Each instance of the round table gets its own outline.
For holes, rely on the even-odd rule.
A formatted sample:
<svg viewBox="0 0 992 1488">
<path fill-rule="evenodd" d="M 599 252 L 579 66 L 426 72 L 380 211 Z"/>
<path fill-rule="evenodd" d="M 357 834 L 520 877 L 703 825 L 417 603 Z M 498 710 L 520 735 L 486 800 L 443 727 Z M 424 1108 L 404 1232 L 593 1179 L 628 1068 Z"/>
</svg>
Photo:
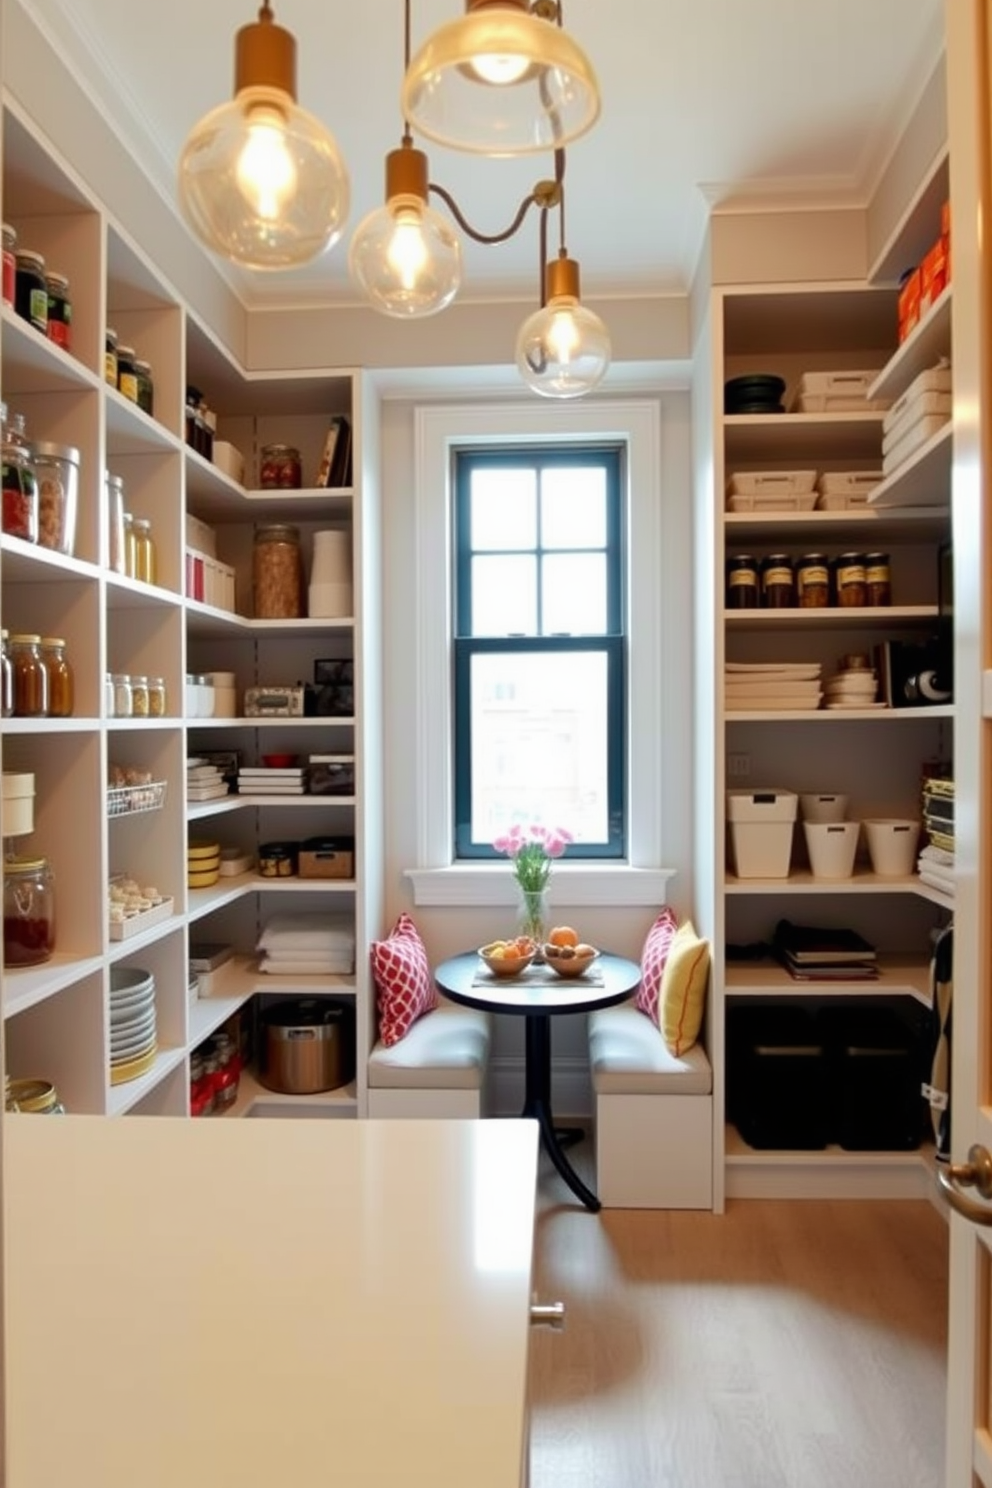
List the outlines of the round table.
<svg viewBox="0 0 992 1488">
<path fill-rule="evenodd" d="M 602 1208 L 597 1196 L 584 1184 L 569 1162 L 554 1123 L 551 1105 L 551 1019 L 556 1016 L 586 1012 L 624 1002 L 641 982 L 639 964 L 609 953 L 600 954 L 590 972 L 574 979 L 560 978 L 550 967 L 533 965 L 514 978 L 500 978 L 491 973 L 475 952 L 460 954 L 440 964 L 434 972 L 437 987 L 450 1001 L 500 1015 L 525 1017 L 525 1096 L 521 1117 L 537 1119 L 541 1142 L 561 1177 L 586 1207 L 594 1212 Z"/>
</svg>

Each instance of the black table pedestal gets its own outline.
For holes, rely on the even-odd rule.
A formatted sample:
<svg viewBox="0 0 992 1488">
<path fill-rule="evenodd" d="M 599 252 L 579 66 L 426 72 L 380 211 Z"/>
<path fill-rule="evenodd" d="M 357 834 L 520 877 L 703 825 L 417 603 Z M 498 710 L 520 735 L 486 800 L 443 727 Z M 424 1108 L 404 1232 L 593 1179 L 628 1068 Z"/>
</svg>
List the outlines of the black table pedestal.
<svg viewBox="0 0 992 1488">
<path fill-rule="evenodd" d="M 551 1056 L 550 1017 L 546 1014 L 532 1013 L 526 1018 L 525 1095 L 521 1116 L 538 1121 L 541 1141 L 560 1176 L 588 1210 L 597 1213 L 602 1207 L 596 1195 L 584 1184 L 567 1159 L 563 1150 L 563 1143 L 572 1143 L 580 1139 L 583 1134 L 580 1129 L 568 1129 L 560 1134 L 555 1128 L 551 1108 Z"/>
</svg>

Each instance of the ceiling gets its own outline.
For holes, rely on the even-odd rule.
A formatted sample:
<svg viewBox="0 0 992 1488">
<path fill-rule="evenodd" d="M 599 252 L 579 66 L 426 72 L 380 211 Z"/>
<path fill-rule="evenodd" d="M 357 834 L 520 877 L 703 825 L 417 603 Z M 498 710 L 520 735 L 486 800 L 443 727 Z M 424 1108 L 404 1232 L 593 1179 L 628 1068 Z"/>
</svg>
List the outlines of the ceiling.
<svg viewBox="0 0 992 1488">
<path fill-rule="evenodd" d="M 584 296 L 664 294 L 686 289 L 713 206 L 865 202 L 942 48 L 943 0 L 647 0 L 564 0 L 565 26 L 589 54 L 599 77 L 603 101 L 601 120 L 567 155 L 567 247 L 581 263 Z M 93 95 L 163 193 L 174 201 L 174 168 L 186 133 L 200 116 L 232 95 L 234 31 L 255 18 L 258 0 L 21 0 Z M 332 129 L 348 163 L 353 187 L 349 229 L 382 201 L 384 155 L 400 138 L 399 87 L 403 64 L 403 0 L 275 0 L 275 19 L 295 34 L 299 49 L 298 100 Z M 431 178 L 451 190 L 473 225 L 489 233 L 503 229 L 535 181 L 552 173 L 551 159 L 488 160 L 430 147 Z M 277 274 L 228 272 L 246 301 L 253 304 L 353 301 L 345 238 L 307 269 Z M 537 227 L 534 213 L 511 243 L 485 248 L 465 243 L 464 299 L 537 294 Z M 460 0 L 412 0 L 412 45 L 461 11 Z"/>
</svg>

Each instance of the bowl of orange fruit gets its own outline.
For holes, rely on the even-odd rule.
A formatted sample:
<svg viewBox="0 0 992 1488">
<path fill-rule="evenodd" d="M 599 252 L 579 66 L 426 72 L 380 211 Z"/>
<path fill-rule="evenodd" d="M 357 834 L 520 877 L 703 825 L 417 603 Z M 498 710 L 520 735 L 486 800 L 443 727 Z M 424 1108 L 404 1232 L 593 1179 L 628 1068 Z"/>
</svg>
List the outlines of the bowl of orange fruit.
<svg viewBox="0 0 992 1488">
<path fill-rule="evenodd" d="M 478 953 L 483 962 L 494 975 L 500 977 L 514 977 L 529 966 L 537 952 L 537 943 L 528 936 L 520 936 L 510 940 L 495 940 L 478 949 Z"/>
<path fill-rule="evenodd" d="M 581 941 L 577 931 L 570 926 L 557 926 L 550 931 L 547 942 L 542 946 L 546 964 L 561 977 L 570 978 L 581 976 L 593 964 L 600 954 L 597 948 Z"/>
</svg>

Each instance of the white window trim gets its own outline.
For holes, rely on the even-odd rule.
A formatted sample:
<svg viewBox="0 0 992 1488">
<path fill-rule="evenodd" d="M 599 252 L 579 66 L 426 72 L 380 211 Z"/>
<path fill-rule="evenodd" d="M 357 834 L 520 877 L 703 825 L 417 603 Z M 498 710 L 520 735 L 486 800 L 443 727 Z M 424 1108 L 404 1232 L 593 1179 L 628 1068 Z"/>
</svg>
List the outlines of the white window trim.
<svg viewBox="0 0 992 1488">
<path fill-rule="evenodd" d="M 661 866 L 663 744 L 662 687 L 661 411 L 659 402 L 645 399 L 556 404 L 432 405 L 415 409 L 416 614 L 416 697 L 417 865 L 407 870 L 417 905 L 497 905 L 514 903 L 512 877 L 501 864 L 453 864 L 450 576 L 452 572 L 451 453 L 461 446 L 603 440 L 626 443 L 629 492 L 627 543 L 628 704 L 631 716 L 627 763 L 630 812 L 627 860 L 622 863 L 561 863 L 551 877 L 551 902 L 571 905 L 634 906 L 663 904 L 673 870 Z"/>
</svg>

